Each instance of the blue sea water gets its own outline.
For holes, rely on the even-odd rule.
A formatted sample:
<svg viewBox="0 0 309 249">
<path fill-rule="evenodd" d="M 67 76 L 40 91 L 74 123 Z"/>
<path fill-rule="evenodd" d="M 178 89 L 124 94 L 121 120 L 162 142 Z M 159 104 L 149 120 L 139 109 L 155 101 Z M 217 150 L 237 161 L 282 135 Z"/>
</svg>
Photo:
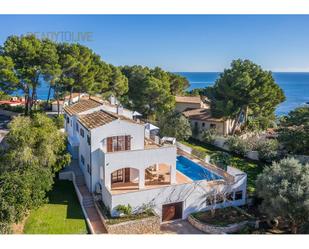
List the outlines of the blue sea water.
<svg viewBox="0 0 309 249">
<path fill-rule="evenodd" d="M 304 104 L 309 101 L 309 73 L 273 73 L 273 77 L 278 84 L 283 90 L 286 96 L 286 100 L 277 107 L 276 112 L 278 116 L 284 115 L 295 108 Z M 187 78 L 190 83 L 189 91 L 196 88 L 201 88 L 213 85 L 215 81 L 219 76 L 220 72 L 177 72 L 177 74 L 181 75 Z M 48 86 L 43 80 L 40 86 L 37 90 L 38 99 L 46 100 L 48 95 Z M 51 99 L 53 96 L 53 92 L 51 92 Z M 22 94 L 20 91 L 15 94 Z"/>
<path fill-rule="evenodd" d="M 309 73 L 284 73 L 274 72 L 273 76 L 278 85 L 282 88 L 286 96 L 286 100 L 277 107 L 276 111 L 276 115 L 280 116 L 286 114 L 290 111 L 297 107 L 302 105 L 309 101 Z M 201 88 L 213 85 L 215 81 L 219 76 L 220 73 L 216 72 L 177 72 L 177 74 L 181 75 L 187 78 L 190 83 L 189 91 L 196 88 Z"/>
</svg>

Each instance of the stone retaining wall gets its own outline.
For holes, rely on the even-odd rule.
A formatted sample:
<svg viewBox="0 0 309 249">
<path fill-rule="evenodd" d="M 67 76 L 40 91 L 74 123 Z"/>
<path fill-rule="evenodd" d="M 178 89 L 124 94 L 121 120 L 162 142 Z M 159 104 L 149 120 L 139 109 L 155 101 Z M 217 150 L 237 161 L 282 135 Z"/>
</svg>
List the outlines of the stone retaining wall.
<svg viewBox="0 0 309 249">
<path fill-rule="evenodd" d="M 191 215 L 188 218 L 189 223 L 196 228 L 205 233 L 214 234 L 220 234 L 233 233 L 238 231 L 245 227 L 248 223 L 248 221 L 244 221 L 239 223 L 231 224 L 227 226 L 223 227 L 224 226 L 216 226 L 208 224 L 203 223 L 198 220 Z"/>
<path fill-rule="evenodd" d="M 106 229 L 109 234 L 155 234 L 160 233 L 160 216 L 156 215 L 142 219 L 134 220 L 120 223 L 116 224 L 108 224 L 108 218 L 104 216 L 98 206 L 97 202 L 95 202 L 95 208 L 96 208 L 103 223 Z"/>
</svg>

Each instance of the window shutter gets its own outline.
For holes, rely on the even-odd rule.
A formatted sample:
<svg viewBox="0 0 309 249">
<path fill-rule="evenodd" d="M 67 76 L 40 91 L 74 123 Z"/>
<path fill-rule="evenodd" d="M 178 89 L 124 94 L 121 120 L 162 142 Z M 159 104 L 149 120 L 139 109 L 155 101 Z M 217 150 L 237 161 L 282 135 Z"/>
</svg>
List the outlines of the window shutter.
<svg viewBox="0 0 309 249">
<path fill-rule="evenodd" d="M 107 152 L 112 152 L 113 150 L 113 139 L 112 141 L 113 138 L 112 137 L 108 137 L 107 140 Z"/>
<path fill-rule="evenodd" d="M 130 150 L 131 148 L 131 136 L 129 135 L 130 136 L 125 136 L 125 150 Z"/>
</svg>

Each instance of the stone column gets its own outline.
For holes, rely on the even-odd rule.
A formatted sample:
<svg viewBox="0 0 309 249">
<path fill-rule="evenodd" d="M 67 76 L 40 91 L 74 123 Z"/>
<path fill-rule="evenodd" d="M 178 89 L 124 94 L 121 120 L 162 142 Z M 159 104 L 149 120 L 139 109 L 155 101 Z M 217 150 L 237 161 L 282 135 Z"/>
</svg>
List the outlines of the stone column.
<svg viewBox="0 0 309 249">
<path fill-rule="evenodd" d="M 171 184 L 175 184 L 177 183 L 176 178 L 176 165 L 175 163 L 170 166 L 170 170 Z"/>
<path fill-rule="evenodd" d="M 145 186 L 145 170 L 143 169 L 139 169 L 139 189 L 143 189 Z"/>
<path fill-rule="evenodd" d="M 159 163 L 156 163 L 155 166 L 155 170 L 158 171 L 159 169 Z"/>
<path fill-rule="evenodd" d="M 106 188 L 110 190 L 111 188 L 111 174 L 109 174 L 108 175 L 107 170 L 105 170 L 105 175 L 104 173 L 105 176 L 103 180 Z"/>
</svg>

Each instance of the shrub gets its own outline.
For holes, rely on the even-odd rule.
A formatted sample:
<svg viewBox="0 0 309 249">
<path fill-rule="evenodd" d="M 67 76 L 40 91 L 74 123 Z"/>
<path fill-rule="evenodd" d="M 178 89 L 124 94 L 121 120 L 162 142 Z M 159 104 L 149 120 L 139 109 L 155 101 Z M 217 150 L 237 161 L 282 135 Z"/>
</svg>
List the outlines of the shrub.
<svg viewBox="0 0 309 249">
<path fill-rule="evenodd" d="M 208 129 L 204 131 L 203 130 L 202 137 L 202 138 L 204 142 L 212 144 L 215 140 L 217 135 L 217 133 L 216 129 Z"/>
<path fill-rule="evenodd" d="M 64 115 L 59 115 L 58 117 L 58 115 L 54 117 L 53 120 L 58 129 L 64 128 L 64 124 L 65 118 L 64 120 Z"/>
<path fill-rule="evenodd" d="M 284 220 L 290 222 L 291 233 L 297 233 L 298 230 L 309 223 L 309 197 L 308 193 L 309 185 L 309 164 L 303 165 L 297 160 L 293 158 L 282 159 L 280 162 L 273 162 L 271 166 L 266 166 L 263 171 L 258 177 L 256 183 L 257 196 L 262 199 L 262 203 L 260 207 L 261 211 L 267 215 L 269 219 L 280 217 Z"/>
<path fill-rule="evenodd" d="M 250 150 L 249 146 L 250 147 L 247 141 L 240 138 L 241 137 L 234 136 L 232 136 L 228 138 L 226 143 L 228 144 L 230 150 L 235 153 L 240 155 L 245 156 L 245 154 Z"/>
<path fill-rule="evenodd" d="M 126 205 L 128 206 L 124 205 L 118 205 L 116 208 L 116 210 L 120 213 L 125 215 L 128 216 L 132 215 L 132 208 L 130 204 Z"/>
<path fill-rule="evenodd" d="M 262 140 L 258 142 L 257 146 L 257 150 L 259 154 L 259 159 L 266 162 L 270 162 L 278 158 L 278 141 L 276 140 Z"/>
<path fill-rule="evenodd" d="M 226 152 L 219 151 L 212 155 L 211 156 L 210 161 L 211 163 L 216 165 L 225 170 L 227 170 L 227 166 L 229 166 L 231 161 L 231 156 L 230 154 Z"/>
</svg>

